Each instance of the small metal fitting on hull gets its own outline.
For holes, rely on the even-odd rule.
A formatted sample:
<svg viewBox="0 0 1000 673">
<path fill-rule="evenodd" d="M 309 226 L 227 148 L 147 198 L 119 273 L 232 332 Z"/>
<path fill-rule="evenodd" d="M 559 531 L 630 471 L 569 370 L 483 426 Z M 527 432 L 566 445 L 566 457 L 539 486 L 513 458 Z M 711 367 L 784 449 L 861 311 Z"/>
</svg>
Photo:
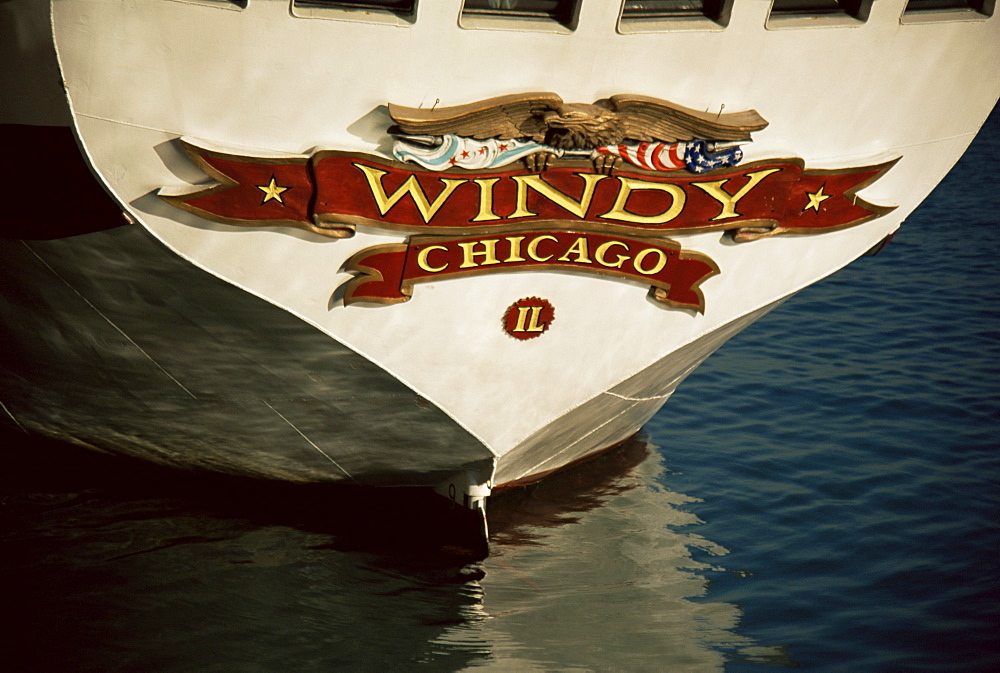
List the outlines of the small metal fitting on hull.
<svg viewBox="0 0 1000 673">
<path fill-rule="evenodd" d="M 456 506 L 460 506 L 471 513 L 476 513 L 481 521 L 482 538 L 485 542 L 488 538 L 488 531 L 485 506 L 486 498 L 492 493 L 492 480 L 483 478 L 478 472 L 471 470 L 466 470 L 457 473 L 434 488 L 435 492 L 451 501 Z"/>
</svg>

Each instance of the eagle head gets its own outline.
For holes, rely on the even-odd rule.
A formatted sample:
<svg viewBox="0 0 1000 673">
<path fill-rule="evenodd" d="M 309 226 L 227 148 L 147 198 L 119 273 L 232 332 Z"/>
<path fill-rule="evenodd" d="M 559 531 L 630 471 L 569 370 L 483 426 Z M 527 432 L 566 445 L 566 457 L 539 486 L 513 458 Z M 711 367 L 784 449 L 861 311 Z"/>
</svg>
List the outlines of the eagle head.
<svg viewBox="0 0 1000 673">
<path fill-rule="evenodd" d="M 545 111 L 542 116 L 547 129 L 544 142 L 556 148 L 586 150 L 609 144 L 619 144 L 623 139 L 623 124 L 615 112 L 599 105 L 589 104 L 563 104 L 557 108 Z"/>
</svg>

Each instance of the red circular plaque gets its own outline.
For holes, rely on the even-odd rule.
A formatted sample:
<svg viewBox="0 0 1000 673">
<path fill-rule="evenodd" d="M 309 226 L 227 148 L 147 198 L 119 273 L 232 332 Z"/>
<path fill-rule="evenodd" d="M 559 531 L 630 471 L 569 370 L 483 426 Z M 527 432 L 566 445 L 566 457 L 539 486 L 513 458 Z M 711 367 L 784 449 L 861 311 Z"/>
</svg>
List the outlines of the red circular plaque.
<svg viewBox="0 0 1000 673">
<path fill-rule="evenodd" d="M 504 329 L 511 337 L 521 340 L 525 340 L 537 337 L 547 331 L 554 318 L 554 307 L 548 300 L 537 297 L 527 297 L 518 300 L 508 307 L 503 318 Z"/>
</svg>

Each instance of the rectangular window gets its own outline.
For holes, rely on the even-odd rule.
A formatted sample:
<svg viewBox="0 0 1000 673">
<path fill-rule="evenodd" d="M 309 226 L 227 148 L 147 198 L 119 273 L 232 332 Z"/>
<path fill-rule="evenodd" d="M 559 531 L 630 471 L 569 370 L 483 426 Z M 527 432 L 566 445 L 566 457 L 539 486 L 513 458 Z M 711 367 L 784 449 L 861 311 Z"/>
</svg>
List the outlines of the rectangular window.
<svg viewBox="0 0 1000 673">
<path fill-rule="evenodd" d="M 698 17 L 703 16 L 715 20 L 720 17 L 724 4 L 723 0 L 625 0 L 622 15 L 622 19 L 645 19 L 679 17 Z"/>
<path fill-rule="evenodd" d="M 906 13 L 953 10 L 971 10 L 987 16 L 992 16 L 995 9 L 995 0 L 908 0 L 905 10 Z"/>
<path fill-rule="evenodd" d="M 174 0 L 195 4 L 199 4 L 210 7 L 229 10 L 241 10 L 246 8 L 247 4 L 247 0 Z"/>
<path fill-rule="evenodd" d="M 870 1 L 860 0 L 772 0 L 771 16 L 811 16 L 844 14 L 858 18 L 867 18 L 867 11 L 870 6 Z"/>
<path fill-rule="evenodd" d="M 491 16 L 515 18 L 540 19 L 549 19 L 568 27 L 574 25 L 576 13 L 576 0 L 465 0 L 462 12 L 463 16 Z"/>
<path fill-rule="evenodd" d="M 380 11 L 387 12 L 400 16 L 412 16 L 415 6 L 415 0 L 292 0 L 295 7 L 327 9 Z"/>
</svg>

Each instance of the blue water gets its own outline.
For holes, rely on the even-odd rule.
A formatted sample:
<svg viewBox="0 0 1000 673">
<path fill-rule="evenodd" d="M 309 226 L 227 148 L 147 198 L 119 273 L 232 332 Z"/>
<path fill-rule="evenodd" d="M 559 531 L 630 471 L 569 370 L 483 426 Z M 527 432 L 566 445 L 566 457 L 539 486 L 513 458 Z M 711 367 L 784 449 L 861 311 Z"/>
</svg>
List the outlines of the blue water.
<svg viewBox="0 0 1000 673">
<path fill-rule="evenodd" d="M 690 377 L 638 438 L 612 454 L 490 503 L 492 554 L 472 562 L 457 549 L 420 547 L 416 523 L 398 523 L 398 504 L 363 506 L 291 489 L 192 479 L 14 435 L 2 437 L 18 457 L 0 472 L 0 596 L 10 624 L 0 631 L 0 671 L 272 672 L 277 671 L 777 671 L 792 667 L 821 672 L 1000 671 L 1000 276 L 994 254 L 1000 247 L 1000 115 L 995 113 L 966 156 L 879 256 L 865 258 L 798 295 L 730 342 Z"/>
<path fill-rule="evenodd" d="M 703 521 L 699 533 L 728 549 L 720 571 L 705 575 L 712 583 L 705 599 L 738 603 L 742 612 L 738 633 L 786 649 L 789 659 L 811 671 L 1000 671 L 1000 312 L 1000 271 L 995 258 L 1000 245 L 1000 116 L 995 112 L 966 156 L 879 256 L 863 259 L 804 292 L 710 358 L 647 428 L 662 448 L 669 471 L 660 483 L 702 499 L 690 508 Z M 761 670 L 748 663 L 732 663 L 726 670 Z"/>
</svg>

